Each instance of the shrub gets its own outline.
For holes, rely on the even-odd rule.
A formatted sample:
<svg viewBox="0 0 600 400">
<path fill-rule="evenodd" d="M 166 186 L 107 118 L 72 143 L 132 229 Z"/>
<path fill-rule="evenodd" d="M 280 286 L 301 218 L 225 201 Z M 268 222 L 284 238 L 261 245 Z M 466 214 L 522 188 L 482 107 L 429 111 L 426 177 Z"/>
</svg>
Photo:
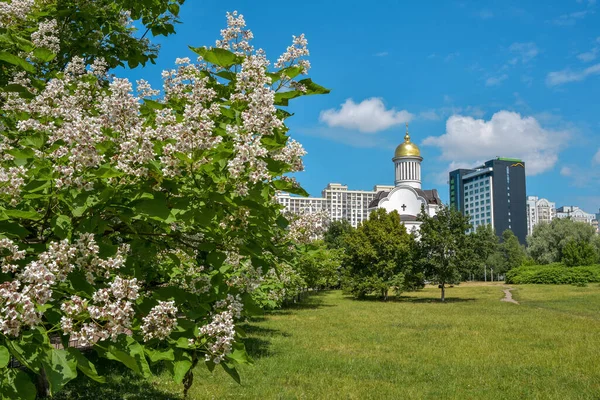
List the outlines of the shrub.
<svg viewBox="0 0 600 400">
<path fill-rule="evenodd" d="M 550 264 L 548 265 L 543 265 L 523 266 L 507 272 L 506 277 L 506 283 L 519 284 L 572 284 L 583 285 L 589 283 L 600 282 L 600 265 L 573 267 L 567 267 L 561 264 Z"/>
</svg>

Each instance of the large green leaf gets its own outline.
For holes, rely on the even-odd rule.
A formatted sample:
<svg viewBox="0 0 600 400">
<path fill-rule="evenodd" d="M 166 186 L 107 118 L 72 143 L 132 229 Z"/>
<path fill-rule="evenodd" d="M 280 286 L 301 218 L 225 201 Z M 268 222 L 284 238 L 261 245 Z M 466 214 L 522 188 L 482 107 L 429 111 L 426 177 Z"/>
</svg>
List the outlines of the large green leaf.
<svg viewBox="0 0 600 400">
<path fill-rule="evenodd" d="M 150 217 L 154 219 L 163 220 L 163 221 L 168 219 L 170 214 L 170 210 L 167 204 L 166 196 L 162 193 L 153 193 L 153 198 L 149 198 L 138 201 L 134 206 L 134 211 L 140 214 Z"/>
<path fill-rule="evenodd" d="M 76 360 L 78 369 L 91 379 L 100 383 L 105 383 L 106 381 L 105 377 L 99 375 L 96 369 L 94 364 L 90 361 L 77 349 L 71 347 L 67 350 L 72 357 Z"/>
<path fill-rule="evenodd" d="M 239 374 L 232 363 L 222 362 L 220 364 L 227 373 L 239 384 L 241 384 L 241 380 Z"/>
<path fill-rule="evenodd" d="M 149 358 L 152 363 L 155 363 L 159 361 L 174 361 L 174 351 L 172 348 L 164 349 L 151 349 L 146 347 L 145 352 Z"/>
<path fill-rule="evenodd" d="M 63 349 L 58 349 L 50 348 L 45 354 L 42 360 L 50 388 L 51 393 L 54 394 L 58 393 L 64 386 L 68 382 L 77 377 L 77 362 L 74 356 Z"/>
<path fill-rule="evenodd" d="M 56 56 L 56 54 L 49 50 L 45 48 L 35 48 L 33 52 L 33 56 L 38 60 L 42 62 L 48 62 L 53 60 Z"/>
<path fill-rule="evenodd" d="M 21 67 L 24 70 L 28 72 L 35 73 L 35 67 L 24 59 L 12 54 L 0 50 L 0 61 L 4 61 L 13 65 Z"/>
<path fill-rule="evenodd" d="M 243 58 L 227 50 L 219 48 L 215 48 L 209 49 L 205 47 L 197 47 L 195 48 L 190 46 L 190 49 L 196 53 L 202 56 L 204 60 L 213 64 L 220 66 L 224 68 L 228 68 L 236 64 L 240 64 L 242 62 Z"/>
<path fill-rule="evenodd" d="M 0 395 L 3 400 L 32 400 L 36 399 L 37 391 L 35 386 L 32 382 L 27 373 L 14 367 L 13 369 L 8 369 L 2 374 L 0 374 Z"/>
<path fill-rule="evenodd" d="M 180 383 L 182 382 L 185 376 L 190 369 L 193 363 L 192 359 L 189 353 L 182 350 L 176 350 L 175 355 L 175 360 L 173 363 L 173 377 L 175 382 Z"/>
<path fill-rule="evenodd" d="M 96 347 L 106 358 L 119 361 L 132 370 L 145 378 L 149 378 L 152 374 L 146 359 L 143 346 L 130 336 L 122 335 L 114 342 L 109 342 L 106 348 Z"/>
<path fill-rule="evenodd" d="M 0 368 L 5 368 L 10 360 L 10 354 L 8 350 L 5 346 L 0 346 Z"/>
</svg>

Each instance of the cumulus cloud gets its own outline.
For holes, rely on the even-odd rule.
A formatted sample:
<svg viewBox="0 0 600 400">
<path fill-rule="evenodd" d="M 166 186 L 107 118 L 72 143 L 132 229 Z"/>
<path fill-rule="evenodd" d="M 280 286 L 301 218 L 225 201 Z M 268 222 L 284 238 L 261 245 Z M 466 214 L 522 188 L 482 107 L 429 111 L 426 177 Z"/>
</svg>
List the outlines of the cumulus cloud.
<svg viewBox="0 0 600 400">
<path fill-rule="evenodd" d="M 534 117 L 523 117 L 517 113 L 503 110 L 494 114 L 489 121 L 461 115 L 453 115 L 446 121 L 446 133 L 440 136 L 426 138 L 422 144 L 439 147 L 442 152 L 442 158 L 456 163 L 472 163 L 478 160 L 484 160 L 500 156 L 522 158 L 526 163 L 526 170 L 528 175 L 536 175 L 549 170 L 556 164 L 561 147 L 568 137 L 568 132 L 544 129 Z"/>
<path fill-rule="evenodd" d="M 524 64 L 525 64 L 531 61 L 539 54 L 539 50 L 536 45 L 532 42 L 525 42 L 523 43 L 517 42 L 510 45 L 509 50 L 517 56 L 517 60 L 519 60 Z"/>
<path fill-rule="evenodd" d="M 419 113 L 419 117 L 420 119 L 429 120 L 435 121 L 440 119 L 440 115 L 434 110 L 428 110 Z"/>
<path fill-rule="evenodd" d="M 595 60 L 597 57 L 599 48 L 595 47 L 590 50 L 590 51 L 578 54 L 577 57 L 580 61 L 585 62 L 589 62 Z"/>
<path fill-rule="evenodd" d="M 600 147 L 597 152 L 595 154 L 592 160 L 593 164 L 600 164 Z"/>
<path fill-rule="evenodd" d="M 546 78 L 546 82 L 548 86 L 555 86 L 571 82 L 582 81 L 588 77 L 594 75 L 600 74 L 600 63 L 598 63 L 582 70 L 575 70 L 567 69 L 548 73 Z"/>
<path fill-rule="evenodd" d="M 339 127 L 349 129 L 355 129 L 361 132 L 372 133 L 384 130 L 396 125 L 411 121 L 414 115 L 405 110 L 397 111 L 393 108 L 387 110 L 381 98 L 369 98 L 357 104 L 352 99 L 348 99 L 342 104 L 340 109 L 329 109 L 321 112 L 319 119 L 330 127 Z"/>
<path fill-rule="evenodd" d="M 503 74 L 503 75 L 495 77 L 490 77 L 486 79 L 485 84 L 487 86 L 497 86 L 501 84 L 502 82 L 508 78 L 508 76 L 507 74 Z"/>
</svg>

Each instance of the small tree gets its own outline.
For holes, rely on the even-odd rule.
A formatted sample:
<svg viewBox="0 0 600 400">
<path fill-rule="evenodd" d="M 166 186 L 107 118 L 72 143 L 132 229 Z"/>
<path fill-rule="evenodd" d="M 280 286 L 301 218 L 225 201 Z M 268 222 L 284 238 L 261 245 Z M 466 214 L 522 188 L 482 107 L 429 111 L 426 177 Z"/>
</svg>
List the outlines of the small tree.
<svg viewBox="0 0 600 400">
<path fill-rule="evenodd" d="M 525 249 L 519 242 L 517 238 L 512 231 L 507 229 L 502 234 L 502 242 L 500 246 L 500 252 L 504 260 L 504 268 L 500 271 L 496 271 L 499 273 L 504 273 L 513 268 L 521 266 L 527 257 Z"/>
<path fill-rule="evenodd" d="M 592 243 L 581 240 L 571 240 L 563 247 L 561 259 L 566 266 L 576 266 L 591 265 L 597 263 L 598 257 L 595 247 Z"/>
<path fill-rule="evenodd" d="M 361 298 L 371 293 L 378 293 L 383 299 L 387 300 L 390 287 L 400 288 L 402 286 L 399 282 L 405 272 L 410 269 L 410 243 L 412 239 L 401 222 L 399 215 L 395 210 L 388 214 L 385 209 L 378 209 L 371 213 L 369 219 L 345 236 L 346 254 L 346 260 L 347 266 L 344 287 L 356 297 Z"/>
<path fill-rule="evenodd" d="M 445 285 L 451 283 L 460 283 L 460 273 L 470 263 L 466 260 L 472 251 L 472 243 L 467 237 L 466 230 L 470 228 L 469 218 L 453 208 L 442 206 L 434 217 L 430 216 L 422 211 L 418 218 L 422 223 L 420 227 L 420 238 L 418 244 L 418 250 L 420 261 L 427 278 L 440 285 L 441 293 L 441 301 L 445 302 Z"/>
<path fill-rule="evenodd" d="M 498 239 L 491 225 L 480 225 L 473 234 L 470 235 L 471 246 L 469 246 L 473 253 L 472 262 L 473 271 L 481 272 L 481 267 L 495 269 L 494 255 L 498 252 Z"/>
</svg>

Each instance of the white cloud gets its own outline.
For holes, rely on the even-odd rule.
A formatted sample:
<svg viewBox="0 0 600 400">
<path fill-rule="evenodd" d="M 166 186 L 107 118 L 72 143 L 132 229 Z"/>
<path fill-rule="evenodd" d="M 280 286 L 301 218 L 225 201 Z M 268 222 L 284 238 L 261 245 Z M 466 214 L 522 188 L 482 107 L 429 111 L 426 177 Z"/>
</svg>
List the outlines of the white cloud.
<svg viewBox="0 0 600 400">
<path fill-rule="evenodd" d="M 539 50 L 534 42 L 525 42 L 521 43 L 517 42 L 510 45 L 509 50 L 516 55 L 520 59 L 523 64 L 525 64 L 531 61 L 539 54 Z"/>
<path fill-rule="evenodd" d="M 523 117 L 517 113 L 503 110 L 494 114 L 489 121 L 461 115 L 453 115 L 446 121 L 446 133 L 440 136 L 426 138 L 422 144 L 440 147 L 443 159 L 457 163 L 470 163 L 483 159 L 489 159 L 497 156 L 518 157 L 525 161 L 528 176 L 542 173 L 552 168 L 558 160 L 558 153 L 568 136 L 567 132 L 552 131 L 542 128 L 536 119 L 532 117 Z"/>
<path fill-rule="evenodd" d="M 547 74 L 546 81 L 547 85 L 552 86 L 560 85 L 566 83 L 585 80 L 589 76 L 593 75 L 600 74 L 600 63 L 598 63 L 582 70 L 574 71 L 570 69 L 566 69 L 559 71 L 551 72 Z"/>
<path fill-rule="evenodd" d="M 355 129 L 361 132 L 372 133 L 384 130 L 396 125 L 413 120 L 413 115 L 406 110 L 396 111 L 394 108 L 387 110 L 381 98 L 369 98 L 357 104 L 352 99 L 348 99 L 342 104 L 340 109 L 329 109 L 321 112 L 319 119 L 330 127 L 340 127 L 348 129 Z"/>
<path fill-rule="evenodd" d="M 438 120 L 441 118 L 435 110 L 427 110 L 429 111 L 424 111 L 419 113 L 419 119 L 432 120 Z"/>
<path fill-rule="evenodd" d="M 389 52 L 385 51 L 381 52 L 379 52 L 374 55 L 377 57 L 384 57 L 389 55 Z"/>
<path fill-rule="evenodd" d="M 563 166 L 560 171 L 560 174 L 563 176 L 567 176 L 567 177 L 572 175 L 572 168 L 571 168 L 567 166 Z"/>
<path fill-rule="evenodd" d="M 600 164 L 600 147 L 597 152 L 595 154 L 592 160 L 592 163 L 595 164 Z"/>
<path fill-rule="evenodd" d="M 508 76 L 507 74 L 503 74 L 503 75 L 495 77 L 490 77 L 486 79 L 485 84 L 487 86 L 497 86 L 501 84 L 502 82 L 508 78 Z"/>
<path fill-rule="evenodd" d="M 588 62 L 592 61 L 596 59 L 598 54 L 598 48 L 596 47 L 594 48 L 593 48 L 589 51 L 584 53 L 578 54 L 577 57 L 580 61 L 584 62 Z"/>
<path fill-rule="evenodd" d="M 449 54 L 444 58 L 444 62 L 449 62 L 460 56 L 460 53 L 458 52 L 454 52 Z"/>
<path fill-rule="evenodd" d="M 580 11 L 562 15 L 555 19 L 550 21 L 552 23 L 559 26 L 571 26 L 576 24 L 578 20 L 585 18 L 589 14 L 594 14 L 593 10 L 587 11 Z"/>
</svg>

